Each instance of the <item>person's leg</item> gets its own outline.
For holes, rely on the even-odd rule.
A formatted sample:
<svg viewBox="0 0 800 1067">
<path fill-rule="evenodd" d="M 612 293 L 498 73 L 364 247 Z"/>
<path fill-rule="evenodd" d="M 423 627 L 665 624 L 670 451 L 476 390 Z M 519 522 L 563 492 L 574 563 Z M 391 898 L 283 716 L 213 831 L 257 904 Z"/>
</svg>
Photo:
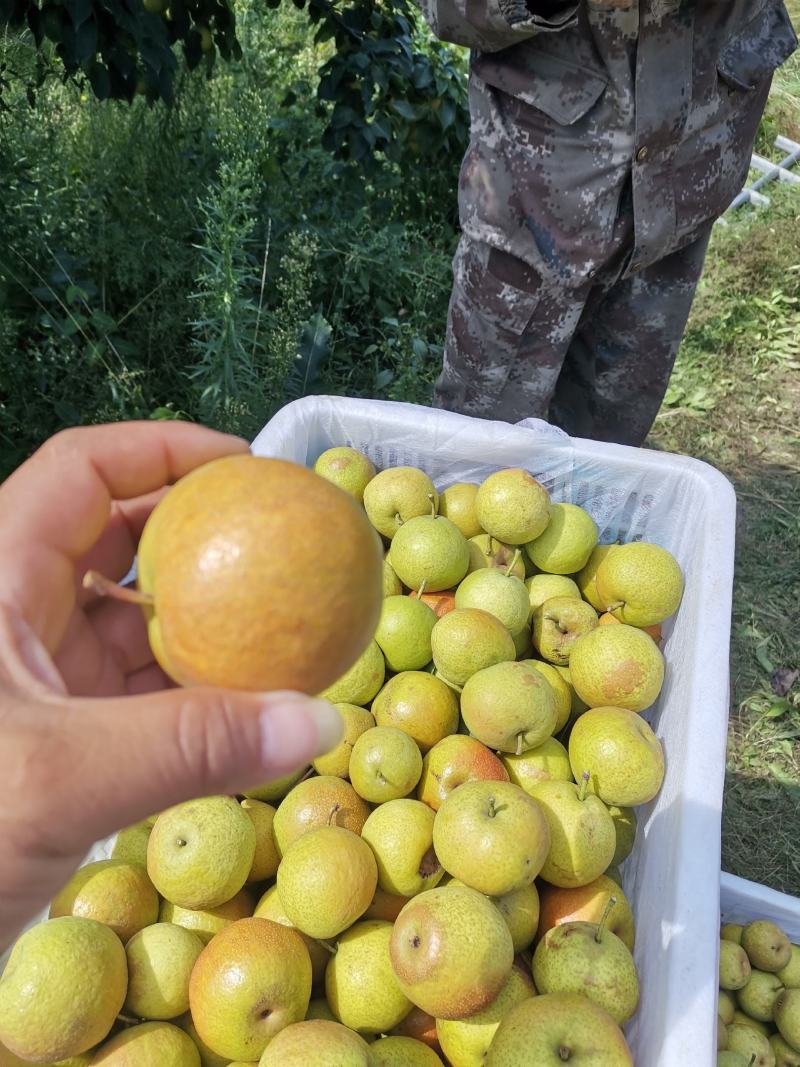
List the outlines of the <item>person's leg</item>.
<svg viewBox="0 0 800 1067">
<path fill-rule="evenodd" d="M 579 320 L 585 293 L 547 287 L 529 266 L 512 255 L 462 235 L 453 264 L 454 283 L 450 301 L 442 371 L 434 391 L 434 405 L 475 416 L 513 422 L 529 417 L 547 418 L 551 399 L 567 348 Z"/>
<path fill-rule="evenodd" d="M 712 225 L 691 244 L 648 267 L 613 284 L 606 292 L 592 292 L 567 352 L 550 407 L 549 419 L 572 435 L 633 445 L 643 444 L 662 403 L 702 269 Z"/>
</svg>

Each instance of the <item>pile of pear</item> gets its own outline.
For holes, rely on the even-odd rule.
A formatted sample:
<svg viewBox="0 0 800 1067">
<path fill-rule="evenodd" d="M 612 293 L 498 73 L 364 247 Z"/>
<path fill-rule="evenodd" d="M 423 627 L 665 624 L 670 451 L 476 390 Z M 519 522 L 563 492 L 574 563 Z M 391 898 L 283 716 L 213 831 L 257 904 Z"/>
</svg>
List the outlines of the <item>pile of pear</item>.
<svg viewBox="0 0 800 1067">
<path fill-rule="evenodd" d="M 524 469 L 499 470 L 478 485 L 459 483 L 438 492 L 426 472 L 407 466 L 376 471 L 367 456 L 343 446 L 321 454 L 314 471 L 350 495 L 383 541 L 383 598 L 379 621 L 363 653 L 322 693 L 342 714 L 344 733 L 338 746 L 295 774 L 237 796 L 204 797 L 172 808 L 118 834 L 111 858 L 84 865 L 51 903 L 50 918 L 19 937 L 0 982 L 0 1067 L 29 1063 L 115 1067 L 393 1067 L 557 1067 L 565 1062 L 621 1067 L 633 1062 L 622 1030 L 639 1004 L 634 922 L 619 870 L 635 846 L 636 807 L 654 800 L 664 780 L 664 752 L 643 714 L 655 703 L 664 681 L 661 626 L 680 606 L 684 575 L 666 548 L 641 542 L 599 546 L 597 526 L 585 509 L 552 501 L 545 487 Z M 163 662 L 174 668 L 176 656 L 167 648 Z"/>
<path fill-rule="evenodd" d="M 718 1039 L 718 1067 L 800 1067 L 800 947 L 791 943 L 786 933 L 772 921 L 757 919 L 746 924 L 726 923 L 721 929 L 719 972 Z"/>
</svg>

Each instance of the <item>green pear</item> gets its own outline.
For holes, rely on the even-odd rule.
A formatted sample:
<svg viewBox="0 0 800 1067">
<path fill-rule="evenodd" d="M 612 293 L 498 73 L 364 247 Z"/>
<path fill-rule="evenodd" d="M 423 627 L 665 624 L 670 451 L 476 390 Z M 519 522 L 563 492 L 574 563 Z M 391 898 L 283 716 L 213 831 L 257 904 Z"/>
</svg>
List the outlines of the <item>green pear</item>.
<svg viewBox="0 0 800 1067">
<path fill-rule="evenodd" d="M 747 984 L 738 991 L 737 998 L 740 1008 L 753 1019 L 767 1023 L 773 1021 L 773 1009 L 778 996 L 785 989 L 776 974 L 757 970 L 751 965 L 751 974 Z"/>
<path fill-rule="evenodd" d="M 194 1043 L 198 1050 L 202 1067 L 231 1067 L 231 1061 L 226 1057 L 219 1056 L 202 1041 L 192 1021 L 190 1013 L 188 1013 L 178 1019 L 174 1020 L 174 1025 L 180 1026 L 188 1035 Z"/>
<path fill-rule="evenodd" d="M 531 560 L 540 571 L 562 575 L 572 574 L 582 569 L 587 563 L 598 539 L 598 529 L 593 519 L 584 509 L 572 504 L 558 503 L 551 506 L 550 521 L 545 530 L 535 539 L 525 545 L 525 549 Z"/>
<path fill-rule="evenodd" d="M 737 944 L 741 944 L 742 933 L 744 928 L 741 924 L 725 924 L 721 927 L 720 936 L 722 940 L 728 940 Z"/>
<path fill-rule="evenodd" d="M 539 804 L 518 787 L 510 783 L 487 781 L 467 782 L 448 795 L 436 814 L 433 829 L 433 848 L 444 869 L 468 886 L 490 896 L 500 896 L 531 883 L 541 870 L 550 845 L 548 823 Z"/>
<path fill-rule="evenodd" d="M 631 953 L 621 940 L 606 927 L 602 919 L 600 924 L 581 922 L 564 923 L 549 930 L 538 944 L 533 958 L 532 971 L 538 993 L 577 993 L 587 997 L 604 1008 L 619 1025 L 623 1025 L 635 1013 L 639 999 L 639 980 Z"/>
<path fill-rule="evenodd" d="M 392 966 L 401 988 L 412 1003 L 435 1018 L 456 1019 L 474 1014 L 487 1006 L 499 993 L 508 978 L 513 962 L 513 944 L 508 928 L 495 905 L 481 893 L 469 888 L 445 886 L 428 890 L 414 897 L 403 908 L 394 924 L 390 945 Z"/>
<path fill-rule="evenodd" d="M 188 1035 L 176 1026 L 165 1022 L 147 1022 L 122 1031 L 97 1050 L 91 1062 L 95 1067 L 201 1067 L 199 1051 Z"/>
<path fill-rule="evenodd" d="M 777 976 L 786 988 L 800 988 L 800 949 L 797 945 L 791 944 L 791 958 L 787 965 L 777 972 Z"/>
<path fill-rule="evenodd" d="M 362 654 L 348 670 L 320 696 L 334 704 L 347 703 L 363 706 L 370 702 L 381 688 L 385 675 L 385 660 L 382 652 L 376 641 L 372 640 Z"/>
<path fill-rule="evenodd" d="M 533 795 L 532 790 L 539 782 L 553 779 L 571 782 L 573 779 L 567 751 L 559 741 L 551 736 L 537 747 L 519 755 L 503 753 L 501 759 L 508 773 L 510 781 L 524 789 L 529 795 Z"/>
<path fill-rule="evenodd" d="M 148 874 L 158 892 L 173 903 L 188 909 L 213 908 L 233 898 L 245 884 L 254 860 L 256 844 L 256 834 L 252 821 L 234 798 L 223 796 L 198 798 L 170 808 L 158 817 L 151 833 L 148 846 Z"/>
<path fill-rule="evenodd" d="M 532 651 L 531 638 L 531 628 L 526 624 L 522 629 L 517 632 L 512 634 L 517 660 L 524 659 L 530 655 Z"/>
<path fill-rule="evenodd" d="M 530 977 L 515 966 L 498 995 L 486 1008 L 464 1019 L 454 1020 L 439 1019 L 436 1023 L 436 1031 L 442 1050 L 449 1062 L 457 1067 L 483 1067 L 494 1036 L 501 1022 L 512 1008 L 537 994 Z"/>
<path fill-rule="evenodd" d="M 394 672 L 418 670 L 431 661 L 431 634 L 438 617 L 429 606 L 417 598 L 400 595 L 384 598 L 380 620 L 374 637 L 384 655 L 388 668 Z"/>
<path fill-rule="evenodd" d="M 719 985 L 722 990 L 741 990 L 749 980 L 751 972 L 751 965 L 744 949 L 732 942 L 721 940 L 720 945 L 719 968 Z"/>
<path fill-rule="evenodd" d="M 553 733 L 557 733 L 566 726 L 569 720 L 572 706 L 572 696 L 570 687 L 555 665 L 534 659 L 523 659 L 522 661 L 542 675 L 548 682 L 552 689 L 556 704 L 556 724 Z"/>
<path fill-rule="evenodd" d="M 570 597 L 580 600 L 581 596 L 580 590 L 573 579 L 564 575 L 538 573 L 526 579 L 524 583 L 528 591 L 529 603 L 529 621 L 532 620 L 533 612 L 547 600 L 557 597 Z"/>
<path fill-rule="evenodd" d="M 393 538 L 391 550 L 391 565 L 405 586 L 413 590 L 433 592 L 449 589 L 457 585 L 467 573 L 469 561 L 469 549 L 465 538 L 457 526 L 442 516 L 431 514 L 417 517 L 404 522 Z"/>
<path fill-rule="evenodd" d="M 191 973 L 189 996 L 192 1019 L 203 1042 L 220 1055 L 247 1061 L 257 1060 L 273 1037 L 286 1026 L 304 1018 L 310 1000 L 312 972 L 308 951 L 297 931 L 266 919 L 253 917 L 239 921 L 226 928 L 204 947 Z M 310 834 L 294 845 L 300 848 Z"/>
<path fill-rule="evenodd" d="M 323 1019 L 333 1022 L 338 1022 L 330 1007 L 326 998 L 324 996 L 311 999 L 306 1015 L 306 1020 Z M 330 953 L 326 957 L 326 968 L 330 958 Z"/>
<path fill-rule="evenodd" d="M 309 770 L 306 766 L 286 776 L 271 780 L 257 787 L 244 791 L 244 796 L 270 803 L 274 803 L 283 799 L 293 787 Z"/>
<path fill-rule="evenodd" d="M 434 511 L 438 505 L 438 495 L 429 477 L 421 470 L 411 467 L 394 467 L 379 472 L 365 487 L 363 497 L 364 506 L 371 523 L 386 539 L 392 540 L 401 525 L 416 517 L 429 514 L 433 505 Z"/>
<path fill-rule="evenodd" d="M 516 547 L 501 542 L 487 534 L 483 533 L 472 537 L 468 540 L 469 562 L 468 573 L 473 573 L 479 569 L 496 568 L 508 573 L 522 580 L 525 576 L 525 564 Z"/>
<path fill-rule="evenodd" d="M 124 1009 L 126 1013 L 145 1020 L 169 1020 L 185 1013 L 189 1007 L 189 982 L 192 969 L 205 944 L 196 934 L 180 926 L 169 923 L 157 923 L 143 929 L 132 937 L 126 946 L 128 969 L 128 986 Z"/>
<path fill-rule="evenodd" d="M 732 1024 L 748 1027 L 757 1033 L 768 1038 L 773 1031 L 772 1026 L 753 1018 L 741 1010 L 737 1008 L 734 1013 Z"/>
<path fill-rule="evenodd" d="M 329 825 L 336 825 L 360 834 L 370 810 L 368 805 L 358 794 L 351 783 L 336 776 L 320 775 L 299 782 L 279 805 L 273 823 L 273 834 L 278 853 L 282 856 L 295 840 L 311 830 Z"/>
<path fill-rule="evenodd" d="M 535 610 L 532 617 L 533 629 L 532 638 L 534 647 L 545 660 L 563 666 L 569 665 L 572 650 L 578 639 L 594 630 L 598 625 L 597 614 L 589 604 L 573 597 L 553 597 L 546 601 Z"/>
<path fill-rule="evenodd" d="M 403 590 L 402 583 L 392 567 L 388 558 L 384 558 L 383 565 L 383 596 L 385 597 L 402 594 Z"/>
<path fill-rule="evenodd" d="M 314 465 L 314 471 L 348 493 L 362 503 L 366 486 L 376 475 L 375 467 L 366 455 L 346 445 L 328 449 L 319 456 Z"/>
<path fill-rule="evenodd" d="M 108 859 L 88 863 L 78 869 L 53 899 L 49 911 L 50 918 L 72 915 L 106 923 L 125 944 L 139 930 L 157 921 L 159 905 L 158 895 L 144 868 L 137 864 L 131 864 L 119 859 Z"/>
<path fill-rule="evenodd" d="M 791 944 L 785 933 L 774 923 L 764 920 L 757 920 L 745 926 L 742 933 L 741 945 L 747 954 L 752 967 L 762 971 L 775 973 L 790 963 L 792 955 Z"/>
<path fill-rule="evenodd" d="M 442 1061 L 433 1049 L 421 1041 L 410 1037 L 395 1035 L 381 1038 L 370 1046 L 371 1067 L 442 1067 Z"/>
<path fill-rule="evenodd" d="M 506 922 L 512 937 L 515 953 L 524 952 L 532 943 L 537 932 L 540 909 L 539 895 L 535 884 L 532 883 L 494 898 L 494 902 Z"/>
<path fill-rule="evenodd" d="M 769 1037 L 769 1042 L 775 1058 L 775 1067 L 800 1067 L 800 1051 L 793 1048 L 786 1042 L 780 1034 L 774 1034 Z"/>
<path fill-rule="evenodd" d="M 598 568 L 611 551 L 619 546 L 613 545 L 604 545 L 595 547 L 591 553 L 587 562 L 576 576 L 576 581 L 580 594 L 599 612 L 605 612 L 607 605 L 598 595 L 596 587 L 596 576 Z"/>
<path fill-rule="evenodd" d="M 370 1034 L 385 1033 L 397 1026 L 411 1009 L 412 1004 L 400 988 L 392 970 L 389 949 L 393 928 L 391 923 L 377 920 L 369 920 L 356 923 L 338 938 L 335 954 L 328 964 L 325 977 L 325 991 L 328 1002 L 337 1019 L 354 1030 Z"/>
<path fill-rule="evenodd" d="M 522 545 L 542 535 L 550 520 L 551 505 L 547 491 L 527 470 L 513 468 L 498 471 L 491 475 L 480 485 L 476 498 L 476 513 L 481 526 L 487 533 L 503 542 L 513 545 Z"/>
<path fill-rule="evenodd" d="M 718 1013 L 720 1017 L 726 1025 L 730 1024 L 733 1020 L 737 1005 L 737 1001 L 734 993 L 720 988 L 718 995 Z"/>
<path fill-rule="evenodd" d="M 604 873 L 611 863 L 616 845 L 616 836 L 613 822 L 603 801 L 587 792 L 587 776 L 582 779 L 580 787 L 574 783 L 556 780 L 542 781 L 531 788 L 531 795 L 543 811 L 550 829 L 550 847 L 540 873 L 542 878 L 549 883 L 564 888 L 576 888 L 587 884 Z"/>
<path fill-rule="evenodd" d="M 244 888 L 229 901 L 215 908 L 194 910 L 182 908 L 166 900 L 162 901 L 159 913 L 159 922 L 178 925 L 196 934 L 204 944 L 232 922 L 252 916 L 255 904 L 254 897 Z"/>
<path fill-rule="evenodd" d="M 403 897 L 411 897 L 438 884 L 444 872 L 433 847 L 434 811 L 424 803 L 411 799 L 396 799 L 380 805 L 369 816 L 362 830 L 362 837 L 372 848 L 378 866 L 378 885 L 384 892 Z"/>
<path fill-rule="evenodd" d="M 465 683 L 461 696 L 461 712 L 463 720 L 470 733 L 492 750 L 519 754 L 538 747 L 552 735 L 557 721 L 555 699 L 552 688 L 546 679 L 531 667 L 521 662 L 503 662 L 474 673 Z"/>
<path fill-rule="evenodd" d="M 753 1029 L 735 1022 L 728 1027 L 728 1051 L 741 1053 L 754 1067 L 774 1067 L 775 1061 L 773 1052 L 767 1037 Z"/>
<path fill-rule="evenodd" d="M 745 1056 L 745 1054 L 728 1050 L 718 1052 L 716 1061 L 717 1067 L 752 1067 L 754 1056 Z"/>
<path fill-rule="evenodd" d="M 439 505 L 439 513 L 447 518 L 458 527 L 465 538 L 470 538 L 478 535 L 483 532 L 477 517 L 476 502 L 478 486 L 471 483 L 455 483 L 447 488 L 440 494 Z"/>
<path fill-rule="evenodd" d="M 254 857 L 246 883 L 265 881 L 274 877 L 280 860 L 273 834 L 273 827 L 276 810 L 272 805 L 250 798 L 245 798 L 240 804 L 250 819 L 256 832 L 256 848 Z"/>
<path fill-rule="evenodd" d="M 664 656 L 650 636 L 633 626 L 614 625 L 598 627 L 579 637 L 572 647 L 569 664 L 572 683 L 577 693 L 590 707 L 607 706 L 624 707 L 636 712 L 644 711 L 653 704 L 661 691 L 664 675 Z"/>
<path fill-rule="evenodd" d="M 480 609 L 456 609 L 439 618 L 432 632 L 432 656 L 437 672 L 445 681 L 461 688 L 474 673 L 498 663 L 515 661 L 516 651 L 510 633 L 494 615 Z"/>
<path fill-rule="evenodd" d="M 132 864 L 138 865 L 146 868 L 147 846 L 153 824 L 148 821 L 143 821 L 120 831 L 117 835 L 111 853 L 111 858 Z"/>
<path fill-rule="evenodd" d="M 661 744 L 649 725 L 638 715 L 626 709 L 613 707 L 599 707 L 586 712 L 574 723 L 569 743 L 569 755 L 574 777 L 579 780 L 585 771 L 589 773 L 589 790 L 599 796 L 606 804 L 624 807 L 630 807 L 645 803 L 654 798 L 661 787 L 665 772 L 664 756 Z"/>
<path fill-rule="evenodd" d="M 529 1064 L 536 1067 L 562 1067 L 568 1061 L 571 1067 L 633 1067 L 633 1060 L 621 1030 L 604 1009 L 583 995 L 567 993 L 550 993 L 530 998 L 513 1008 L 500 1023 L 485 1061 L 486 1067 L 521 1067 Z"/>
<path fill-rule="evenodd" d="M 350 762 L 350 779 L 354 789 L 361 797 L 371 803 L 377 804 L 407 796 L 416 786 L 422 773 L 422 756 L 416 743 L 407 733 L 394 727 L 376 726 L 362 734 L 354 744 Z"/>
<path fill-rule="evenodd" d="M 311 765 L 319 776 L 333 776 L 345 779 L 349 777 L 349 762 L 354 743 L 362 734 L 375 725 L 375 719 L 370 712 L 356 705 L 345 703 L 340 703 L 335 705 L 344 722 L 344 732 L 341 740 L 335 748 L 315 759 Z"/>
<path fill-rule="evenodd" d="M 334 826 L 314 830 L 297 839 L 285 853 L 277 874 L 278 893 L 287 917 L 294 927 L 311 937 L 322 939 L 334 938 L 354 923 L 368 908 L 374 896 L 377 885 L 377 865 L 370 846 L 352 831 Z"/>
<path fill-rule="evenodd" d="M 419 671 L 405 671 L 392 677 L 373 700 L 372 711 L 377 725 L 395 727 L 407 733 L 415 741 L 423 754 L 444 738 L 456 732 L 459 724 L 459 701 L 452 688 L 440 679 L 428 673 Z"/>
<path fill-rule="evenodd" d="M 258 1067 L 310 1067 L 310 1065 L 323 1064 L 327 1067 L 373 1067 L 370 1047 L 363 1038 L 342 1024 L 319 1019 L 293 1024 L 285 1028 L 268 1045 L 259 1062 Z"/>
<path fill-rule="evenodd" d="M 726 1050 L 728 1041 L 727 1027 L 723 1020 L 718 1015 L 717 1026 L 717 1051 Z"/>
<path fill-rule="evenodd" d="M 527 625 L 529 614 L 529 597 L 524 584 L 519 578 L 495 568 L 474 571 L 465 577 L 456 591 L 455 598 L 456 608 L 480 608 L 496 616 L 512 634 L 516 634 Z"/>
<path fill-rule="evenodd" d="M 608 811 L 613 821 L 616 835 L 616 847 L 612 861 L 612 866 L 620 866 L 628 857 L 632 851 L 635 840 L 637 825 L 637 817 L 633 808 L 610 805 Z"/>
<path fill-rule="evenodd" d="M 77 1055 L 93 1047 L 108 1035 L 126 998 L 127 972 L 125 949 L 117 936 L 108 926 L 90 919 L 66 916 L 39 923 L 25 931 L 14 944 L 0 980 L 0 1041 L 13 1053 L 24 1059 L 42 1063 Z"/>
<path fill-rule="evenodd" d="M 800 1051 L 800 989 L 785 989 L 777 998 L 774 1005 L 774 1021 L 782 1038 L 794 1051 Z"/>
<path fill-rule="evenodd" d="M 571 703 L 570 712 L 570 717 L 573 721 L 588 709 L 589 705 L 579 697 L 572 683 L 570 670 L 567 666 L 553 665 L 568 687 L 570 692 Z"/>
<path fill-rule="evenodd" d="M 643 542 L 634 542 L 619 546 L 600 563 L 595 576 L 597 594 L 604 608 L 625 624 L 642 627 L 659 623 L 675 613 L 682 599 L 684 585 L 682 572 L 674 557 L 663 547 Z"/>
</svg>

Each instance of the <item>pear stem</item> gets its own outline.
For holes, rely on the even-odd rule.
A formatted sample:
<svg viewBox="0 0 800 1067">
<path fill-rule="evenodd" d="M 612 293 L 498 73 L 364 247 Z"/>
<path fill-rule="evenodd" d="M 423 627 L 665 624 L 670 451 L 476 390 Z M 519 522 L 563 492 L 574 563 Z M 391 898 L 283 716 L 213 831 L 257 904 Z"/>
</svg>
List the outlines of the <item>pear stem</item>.
<svg viewBox="0 0 800 1067">
<path fill-rule="evenodd" d="M 517 741 L 515 753 L 517 756 L 521 756 L 523 752 L 523 734 L 519 733 L 517 736 Z"/>
<path fill-rule="evenodd" d="M 147 606 L 152 606 L 154 602 L 153 596 L 135 589 L 121 586 L 94 570 L 88 570 L 84 576 L 82 582 L 83 588 L 91 591 L 100 596 L 107 596 L 118 601 Z"/>
<path fill-rule="evenodd" d="M 496 804 L 494 795 L 488 798 L 488 809 L 487 813 L 490 818 L 494 818 L 496 814 Z"/>
<path fill-rule="evenodd" d="M 511 562 L 505 572 L 505 576 L 507 577 L 511 576 L 511 574 L 519 559 L 521 555 L 521 551 L 518 547 L 515 552 Z"/>
<path fill-rule="evenodd" d="M 585 799 L 590 779 L 590 774 L 588 771 L 584 771 L 581 777 L 581 783 L 579 788 L 578 797 L 579 801 L 584 801 Z"/>
<path fill-rule="evenodd" d="M 404 520 L 402 518 L 399 512 L 395 514 L 395 521 L 398 528 L 403 525 Z"/>
<path fill-rule="evenodd" d="M 431 517 L 435 518 L 437 514 L 435 500 L 433 494 L 427 494 L 427 495 L 431 505 Z"/>
<path fill-rule="evenodd" d="M 125 1025 L 139 1025 L 143 1020 L 139 1017 L 125 1014 L 120 1012 L 116 1018 Z"/>
<path fill-rule="evenodd" d="M 336 955 L 337 950 L 335 946 L 331 945 L 328 941 L 321 939 L 313 939 L 328 951 L 332 955 Z"/>
<path fill-rule="evenodd" d="M 340 809 L 340 805 L 337 801 L 333 806 L 330 811 L 327 821 L 327 826 L 336 826 L 336 816 Z"/>
<path fill-rule="evenodd" d="M 463 691 L 463 687 L 452 681 L 451 681 L 437 669 L 435 668 L 433 672 L 433 676 L 439 678 L 447 685 L 456 692 L 460 693 Z"/>
<path fill-rule="evenodd" d="M 487 550 L 486 555 L 490 556 L 494 555 L 494 539 L 492 535 L 489 535 L 487 546 Z"/>
<path fill-rule="evenodd" d="M 416 599 L 420 600 L 424 593 L 425 589 L 427 585 L 427 579 L 423 579 L 421 583 L 419 588 L 416 593 Z"/>
<path fill-rule="evenodd" d="M 613 611 L 625 606 L 626 601 L 618 601 L 614 602 L 607 606 L 605 610 L 609 613 L 613 613 Z"/>
<path fill-rule="evenodd" d="M 617 903 L 617 898 L 612 895 L 609 899 L 599 923 L 595 936 L 595 942 L 600 943 L 610 912 Z"/>
</svg>

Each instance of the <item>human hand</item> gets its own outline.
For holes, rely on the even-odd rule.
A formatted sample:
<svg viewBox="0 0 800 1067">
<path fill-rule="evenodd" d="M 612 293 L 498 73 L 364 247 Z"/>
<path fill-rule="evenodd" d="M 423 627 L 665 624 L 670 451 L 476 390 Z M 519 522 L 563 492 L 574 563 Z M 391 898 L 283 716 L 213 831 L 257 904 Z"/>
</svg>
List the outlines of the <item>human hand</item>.
<svg viewBox="0 0 800 1067">
<path fill-rule="evenodd" d="M 66 882 L 94 841 L 178 802 L 203 794 L 232 793 L 296 770 L 338 743 L 342 720 L 331 706 L 298 693 L 251 693 L 203 688 L 175 689 L 154 661 L 139 606 L 98 597 L 82 588 L 82 576 L 91 568 L 120 581 L 129 571 L 144 523 L 164 487 L 203 462 L 248 449 L 245 441 L 185 423 L 142 422 L 70 430 L 51 439 L 0 487 L 0 888 L 0 950 Z"/>
</svg>

